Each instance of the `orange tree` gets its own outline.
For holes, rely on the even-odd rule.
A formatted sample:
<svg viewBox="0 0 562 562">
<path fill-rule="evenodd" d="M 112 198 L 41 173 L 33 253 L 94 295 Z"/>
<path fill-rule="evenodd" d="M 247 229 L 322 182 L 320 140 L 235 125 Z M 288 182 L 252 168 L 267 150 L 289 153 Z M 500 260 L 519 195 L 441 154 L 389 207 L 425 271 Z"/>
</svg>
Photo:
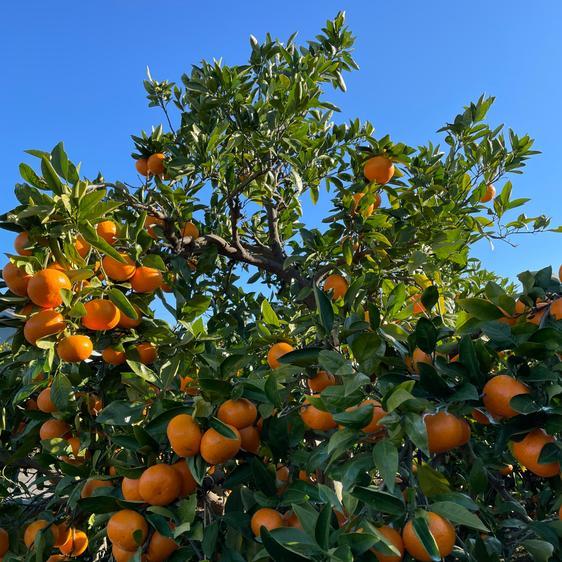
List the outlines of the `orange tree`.
<svg viewBox="0 0 562 562">
<path fill-rule="evenodd" d="M 202 62 L 176 84 L 146 80 L 149 103 L 162 109 L 168 125 L 134 137 L 138 185 L 82 177 L 59 143 L 50 153 L 34 150 L 38 168 L 20 164 L 23 182 L 14 188 L 19 205 L 2 216 L 2 226 L 18 233 L 4 269 L 3 322 L 15 330 L 9 346 L 1 352 L 0 555 L 5 562 L 78 559 L 102 561 L 273 560 L 387 561 L 412 560 L 552 560 L 561 558 L 560 473 L 562 305 L 560 282 L 549 268 L 520 274 L 521 289 L 483 269 L 469 253 L 472 244 L 550 228 L 547 217 L 505 216 L 527 200 L 511 198 L 510 179 L 533 153 L 531 138 L 488 126 L 484 119 L 493 99 L 481 98 L 441 129 L 445 150 L 431 143 L 417 148 L 375 136 L 371 123 L 335 121 L 337 109 L 324 95 L 331 86 L 345 91 L 344 73 L 356 68 L 351 52 L 353 40 L 340 13 L 315 40 L 304 45 L 252 38 L 248 64 L 233 66 Z M 331 192 L 333 208 L 321 223 L 302 214 L 302 198 L 318 199 Z M 157 297 L 174 318 L 174 326 L 155 317 L 153 305 Z"/>
</svg>

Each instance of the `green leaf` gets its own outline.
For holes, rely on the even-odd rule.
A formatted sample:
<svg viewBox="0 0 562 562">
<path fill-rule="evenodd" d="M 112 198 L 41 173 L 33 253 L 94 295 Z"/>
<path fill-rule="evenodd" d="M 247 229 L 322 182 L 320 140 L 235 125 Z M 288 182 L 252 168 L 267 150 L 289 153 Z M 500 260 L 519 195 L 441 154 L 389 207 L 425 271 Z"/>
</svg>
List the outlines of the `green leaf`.
<svg viewBox="0 0 562 562">
<path fill-rule="evenodd" d="M 261 459 L 254 457 L 251 462 L 251 466 L 253 478 L 253 483 L 257 489 L 261 491 L 268 496 L 273 496 L 277 493 L 276 484 L 276 480 L 275 473 L 267 469 L 267 468 Z"/>
<path fill-rule="evenodd" d="M 407 296 L 405 284 L 400 283 L 396 285 L 389 295 L 387 300 L 386 307 L 386 312 L 385 317 L 392 319 L 404 304 Z"/>
<path fill-rule="evenodd" d="M 427 440 L 427 433 L 425 424 L 422 416 L 409 411 L 404 417 L 404 425 L 406 433 L 412 442 L 425 453 L 429 455 Z"/>
<path fill-rule="evenodd" d="M 313 288 L 317 308 L 320 319 L 320 323 L 327 333 L 332 330 L 334 318 L 334 314 L 331 301 L 325 293 L 315 284 Z"/>
<path fill-rule="evenodd" d="M 423 292 L 421 298 L 421 302 L 427 311 L 431 310 L 439 300 L 439 293 L 437 287 L 434 285 L 429 285 Z"/>
<path fill-rule="evenodd" d="M 69 163 L 67 155 L 64 150 L 64 146 L 62 142 L 59 142 L 54 148 L 51 153 L 51 161 L 55 170 L 61 177 L 65 179 L 69 179 L 68 176 Z"/>
<path fill-rule="evenodd" d="M 421 490 L 425 496 L 429 497 L 450 492 L 450 485 L 446 477 L 438 471 L 427 464 L 424 463 L 418 466 L 416 476 Z"/>
<path fill-rule="evenodd" d="M 62 195 L 63 191 L 63 185 L 60 179 L 48 158 L 44 156 L 41 159 L 41 167 L 43 176 L 49 188 L 57 195 Z"/>
<path fill-rule="evenodd" d="M 274 560 L 281 560 L 284 562 L 301 562 L 307 560 L 313 560 L 309 556 L 305 556 L 297 553 L 274 538 L 274 536 L 264 527 L 262 527 L 260 535 L 265 548 Z"/>
<path fill-rule="evenodd" d="M 115 248 L 102 238 L 99 237 L 95 229 L 88 223 L 80 223 L 79 228 L 80 232 L 84 238 L 90 245 L 113 258 L 121 263 L 125 263 L 125 260 Z"/>
<path fill-rule="evenodd" d="M 129 426 L 139 421 L 143 418 L 143 412 L 146 407 L 144 403 L 138 403 L 136 404 L 124 401 L 114 401 L 109 404 L 100 412 L 96 418 L 96 423 L 106 424 L 106 425 Z"/>
<path fill-rule="evenodd" d="M 263 322 L 268 325 L 276 327 L 280 327 L 281 324 L 277 315 L 271 306 L 268 300 L 264 299 L 261 304 L 261 313 Z"/>
<path fill-rule="evenodd" d="M 404 511 L 404 504 L 402 498 L 379 490 L 374 487 L 368 487 L 356 486 L 351 495 L 378 511 L 391 515 L 402 515 Z"/>
<path fill-rule="evenodd" d="M 543 540 L 533 539 L 528 539 L 521 542 L 522 546 L 532 555 L 534 562 L 551 562 L 554 551 L 554 546 L 549 542 Z"/>
<path fill-rule="evenodd" d="M 30 166 L 24 163 L 20 163 L 19 168 L 20 174 L 25 181 L 34 186 L 40 189 L 48 189 L 47 184 L 44 179 L 38 176 Z"/>
<path fill-rule="evenodd" d="M 399 462 L 398 449 L 391 443 L 389 439 L 383 439 L 376 444 L 373 448 L 373 460 L 389 491 L 393 493 L 395 486 L 395 480 L 398 470 Z"/>
<path fill-rule="evenodd" d="M 138 320 L 138 314 L 136 310 L 125 295 L 125 294 L 118 289 L 114 287 L 109 290 L 107 294 L 108 294 L 109 298 L 125 315 L 133 320 Z"/>
<path fill-rule="evenodd" d="M 434 352 L 437 341 L 437 331 L 430 320 L 426 318 L 420 318 L 416 324 L 415 333 L 415 341 L 417 346 L 426 353 L 430 354 Z"/>
<path fill-rule="evenodd" d="M 281 364 L 294 365 L 302 367 L 312 366 L 318 363 L 318 358 L 321 348 L 313 347 L 309 347 L 309 348 L 294 350 L 280 357 L 278 360 Z"/>
<path fill-rule="evenodd" d="M 326 503 L 322 509 L 317 520 L 315 530 L 315 537 L 317 542 L 323 550 L 327 550 L 329 546 L 331 528 L 330 524 L 332 513 L 332 506 Z"/>
<path fill-rule="evenodd" d="M 425 549 L 431 560 L 435 562 L 440 562 L 442 558 L 441 558 L 437 544 L 435 539 L 431 533 L 425 516 L 418 516 L 413 521 L 413 528 L 415 533 Z"/>
<path fill-rule="evenodd" d="M 464 299 L 458 299 L 457 304 L 472 316 L 480 320 L 488 321 L 489 320 L 496 320 L 503 317 L 504 315 L 502 311 L 492 303 L 485 299 L 473 298 L 468 298 Z"/>
<path fill-rule="evenodd" d="M 482 522 L 479 517 L 471 512 L 460 504 L 450 501 L 442 501 L 431 504 L 430 509 L 445 518 L 454 523 L 475 529 L 484 532 L 488 532 L 489 530 Z"/>
<path fill-rule="evenodd" d="M 215 417 L 211 417 L 209 420 L 210 426 L 223 436 L 228 439 L 233 440 L 237 438 L 236 434 L 231 428 L 231 427 Z"/>
<path fill-rule="evenodd" d="M 67 409 L 68 407 L 72 391 L 72 386 L 67 376 L 62 373 L 58 373 L 54 378 L 51 388 L 51 398 L 58 410 L 63 411 Z"/>
</svg>

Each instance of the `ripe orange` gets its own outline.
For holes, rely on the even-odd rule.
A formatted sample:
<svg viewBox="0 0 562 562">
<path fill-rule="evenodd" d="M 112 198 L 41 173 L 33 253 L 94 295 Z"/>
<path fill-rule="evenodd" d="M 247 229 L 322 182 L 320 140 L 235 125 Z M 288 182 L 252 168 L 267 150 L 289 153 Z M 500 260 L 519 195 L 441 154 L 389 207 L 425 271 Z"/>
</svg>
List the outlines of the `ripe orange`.
<svg viewBox="0 0 562 562">
<path fill-rule="evenodd" d="M 198 454 L 200 449 L 202 434 L 200 427 L 193 419 L 191 415 L 187 414 L 179 414 L 170 420 L 167 427 L 167 434 L 171 447 L 175 453 L 182 457 L 192 457 Z"/>
<path fill-rule="evenodd" d="M 96 489 L 106 487 L 112 487 L 112 483 L 108 480 L 104 480 L 93 478 L 89 478 L 86 482 L 82 489 L 80 494 L 81 498 L 91 497 Z"/>
<path fill-rule="evenodd" d="M 336 427 L 337 425 L 331 413 L 329 412 L 323 411 L 310 404 L 307 404 L 302 407 L 300 411 L 300 415 L 305 425 L 314 430 L 323 431 L 327 431 Z"/>
<path fill-rule="evenodd" d="M 147 558 L 148 562 L 165 562 L 179 547 L 177 543 L 171 538 L 165 536 L 156 531 L 155 530 L 149 542 L 147 550 Z"/>
<path fill-rule="evenodd" d="M 162 218 L 147 216 L 145 220 L 144 226 L 146 227 L 147 232 L 153 239 L 157 239 L 158 235 L 152 227 L 152 226 L 156 225 L 164 229 L 165 222 Z"/>
<path fill-rule="evenodd" d="M 121 483 L 121 488 L 122 494 L 124 499 L 128 501 L 144 501 L 140 494 L 139 487 L 139 479 L 124 477 Z"/>
<path fill-rule="evenodd" d="M 488 184 L 485 191 L 484 195 L 480 198 L 480 202 L 485 203 L 490 201 L 494 198 L 496 194 L 496 190 L 493 184 Z"/>
<path fill-rule="evenodd" d="M 132 329 L 137 327 L 141 324 L 142 320 L 142 312 L 138 306 L 134 305 L 134 307 L 137 313 L 137 319 L 134 319 L 128 316 L 121 312 L 120 319 L 118 323 L 118 327 L 125 329 Z"/>
<path fill-rule="evenodd" d="M 169 465 L 165 464 L 156 464 L 146 469 L 142 474 L 139 480 L 139 492 L 144 501 L 151 505 L 158 506 L 168 505 L 177 499 L 180 493 L 181 487 L 180 478 L 178 472 Z"/>
<path fill-rule="evenodd" d="M 180 391 L 185 392 L 190 395 L 193 396 L 197 395 L 199 391 L 197 387 L 196 382 L 193 378 L 188 375 L 184 377 L 180 377 Z"/>
<path fill-rule="evenodd" d="M 471 412 L 471 414 L 472 418 L 483 425 L 489 425 L 490 421 L 488 417 L 480 409 L 474 408 L 473 408 Z"/>
<path fill-rule="evenodd" d="M 135 161 L 135 167 L 138 173 L 144 176 L 148 175 L 147 158 L 140 158 Z"/>
<path fill-rule="evenodd" d="M 562 298 L 557 299 L 551 303 L 550 308 L 550 315 L 556 320 L 562 320 Z"/>
<path fill-rule="evenodd" d="M 424 416 L 424 422 L 426 427 L 428 439 L 428 448 L 431 453 L 443 453 L 459 446 L 466 437 L 466 428 L 461 419 L 452 414 L 443 411 L 436 414 L 432 414 Z"/>
<path fill-rule="evenodd" d="M 400 533 L 395 529 L 389 526 L 384 526 L 377 529 L 387 540 L 390 543 L 400 552 L 400 555 L 388 555 L 382 554 L 375 549 L 377 548 L 372 548 L 371 550 L 379 562 L 399 562 L 403 559 L 404 551 L 404 545 Z"/>
<path fill-rule="evenodd" d="M 27 548 L 30 549 L 34 543 L 36 537 L 38 533 L 44 529 L 49 528 L 49 530 L 44 532 L 50 532 L 53 544 L 57 541 L 58 535 L 58 530 L 57 526 L 43 519 L 39 519 L 29 524 L 26 528 L 24 534 L 24 542 Z"/>
<path fill-rule="evenodd" d="M 499 471 L 500 474 L 506 476 L 513 473 L 513 465 L 509 464 L 504 465 Z"/>
<path fill-rule="evenodd" d="M 195 492 L 197 488 L 197 483 L 192 474 L 185 460 L 183 458 L 170 466 L 177 472 L 180 482 L 180 489 L 179 498 L 184 497 L 191 494 Z"/>
<path fill-rule="evenodd" d="M 332 291 L 332 300 L 337 300 L 344 297 L 349 287 L 348 283 L 345 278 L 338 274 L 330 274 L 326 279 L 323 286 L 323 289 L 325 292 Z"/>
<path fill-rule="evenodd" d="M 68 561 L 68 559 L 66 555 L 60 554 L 53 554 L 47 558 L 46 562 L 64 562 Z"/>
<path fill-rule="evenodd" d="M 419 372 L 418 364 L 421 363 L 433 364 L 432 356 L 424 352 L 416 347 L 411 357 L 409 356 L 405 357 L 405 362 L 406 366 L 410 372 L 417 373 Z"/>
<path fill-rule="evenodd" d="M 270 508 L 259 508 L 254 514 L 251 519 L 251 527 L 252 531 L 256 537 L 260 536 L 261 527 L 265 527 L 268 531 L 285 526 L 284 525 L 283 516 L 275 510 Z"/>
<path fill-rule="evenodd" d="M 447 557 L 452 551 L 456 541 L 456 535 L 454 527 L 450 522 L 434 512 L 427 512 L 427 522 L 430 530 L 435 539 L 440 554 L 442 558 Z M 432 559 L 427 552 L 417 535 L 413 527 L 413 523 L 410 519 L 406 524 L 403 530 L 402 535 L 404 545 L 409 554 L 418 561 L 425 562 L 431 562 Z"/>
<path fill-rule="evenodd" d="M 537 303 L 537 307 L 529 314 L 527 318 L 528 322 L 538 326 L 541 322 L 547 310 L 547 303 Z"/>
<path fill-rule="evenodd" d="M 332 386 L 336 384 L 335 378 L 332 374 L 322 370 L 317 372 L 317 373 L 314 377 L 307 379 L 307 384 L 310 390 L 315 393 L 319 393 L 329 386 Z"/>
<path fill-rule="evenodd" d="M 239 430 L 241 441 L 241 449 L 245 451 L 250 453 L 257 454 L 259 450 L 260 446 L 260 434 L 258 430 L 255 426 L 248 426 Z"/>
<path fill-rule="evenodd" d="M 134 291 L 140 293 L 149 293 L 161 288 L 164 282 L 162 274 L 158 269 L 145 266 L 139 266 L 130 280 L 131 286 Z"/>
<path fill-rule="evenodd" d="M 72 286 L 68 276 L 63 272 L 53 269 L 44 269 L 34 274 L 28 284 L 28 295 L 33 303 L 43 308 L 55 308 L 61 305 L 63 301 L 61 289 L 66 289 L 70 290 Z"/>
<path fill-rule="evenodd" d="M 51 413 L 57 411 L 55 404 L 51 401 L 51 387 L 48 387 L 41 391 L 37 398 L 38 409 L 43 412 L 47 413 Z"/>
<path fill-rule="evenodd" d="M 114 281 L 121 282 L 130 279 L 134 274 L 136 270 L 136 265 L 132 258 L 127 253 L 120 253 L 120 256 L 124 259 L 126 263 L 120 262 L 110 256 L 104 256 L 102 260 L 102 267 L 109 278 Z"/>
<path fill-rule="evenodd" d="M 186 222 L 182 230 L 182 237 L 192 237 L 190 238 L 195 239 L 199 238 L 199 229 L 193 222 L 189 221 L 187 222 Z"/>
<path fill-rule="evenodd" d="M 530 390 L 526 385 L 507 375 L 501 374 L 493 377 L 483 386 L 483 402 L 485 407 L 494 417 L 501 418 L 510 418 L 519 414 L 510 406 L 510 402 L 513 397 L 524 394 L 529 394 Z"/>
<path fill-rule="evenodd" d="M 157 355 L 157 348 L 153 344 L 148 342 L 144 342 L 137 345 L 135 348 L 138 353 L 140 362 L 146 365 L 153 363 L 156 359 Z"/>
<path fill-rule="evenodd" d="M 208 429 L 203 435 L 200 447 L 200 454 L 207 463 L 212 465 L 221 464 L 236 456 L 241 446 L 241 438 L 238 430 L 234 427 L 229 425 L 230 429 L 235 433 L 236 437 L 232 439 L 227 438 L 213 428 Z"/>
<path fill-rule="evenodd" d="M 14 294 L 18 296 L 27 296 L 28 292 L 28 284 L 32 277 L 32 276 L 26 273 L 24 269 L 18 267 L 9 261 L 4 267 L 2 271 L 2 276 L 9 290 Z"/>
<path fill-rule="evenodd" d="M 103 239 L 111 245 L 114 245 L 117 240 L 117 232 L 118 228 L 116 223 L 110 220 L 106 220 L 101 222 L 97 224 L 96 229 L 98 236 Z"/>
<path fill-rule="evenodd" d="M 163 153 L 157 153 L 150 156 L 147 161 L 147 169 L 149 173 L 155 175 L 159 176 L 163 175 L 164 171 L 164 163 L 165 157 Z"/>
<path fill-rule="evenodd" d="M 380 207 L 382 200 L 380 194 L 376 193 L 374 196 L 374 202 L 368 206 L 364 212 L 366 216 L 370 216 L 374 211 L 376 209 Z M 357 212 L 357 210 L 360 204 L 361 199 L 365 196 L 365 193 L 356 193 L 352 195 L 354 203 L 352 208 L 353 212 Z"/>
<path fill-rule="evenodd" d="M 299 520 L 296 514 L 291 510 L 288 510 L 283 516 L 284 526 L 294 528 L 303 529 L 302 525 Z"/>
<path fill-rule="evenodd" d="M 88 336 L 82 335 L 73 335 L 62 338 L 57 345 L 57 354 L 61 360 L 69 362 L 80 362 L 90 357 L 93 351 L 93 345 L 92 341 Z"/>
<path fill-rule="evenodd" d="M 387 415 L 387 413 L 382 407 L 380 403 L 376 400 L 370 399 L 366 399 L 359 404 L 359 407 L 364 406 L 369 404 L 373 405 L 373 411 L 371 420 L 366 426 L 362 428 L 362 431 L 366 433 L 374 433 L 383 430 L 384 426 L 380 425 L 379 421 Z M 347 408 L 349 412 L 357 408 L 358 407 Z"/>
<path fill-rule="evenodd" d="M 547 434 L 543 429 L 537 428 L 526 435 L 524 439 L 518 442 L 513 442 L 512 449 L 513 454 L 520 464 L 538 476 L 545 477 L 552 477 L 560 474 L 560 466 L 559 462 L 538 463 L 542 449 L 547 443 L 552 443 L 556 440 L 552 436 Z"/>
<path fill-rule="evenodd" d="M 4 528 L 0 528 L 0 557 L 4 556 L 5 555 L 9 548 L 9 536 L 7 532 Z"/>
<path fill-rule="evenodd" d="M 416 315 L 421 314 L 426 312 L 426 308 L 425 307 L 421 301 L 421 294 L 416 294 L 412 296 L 413 306 L 413 314 Z"/>
<path fill-rule="evenodd" d="M 66 555 L 79 556 L 84 553 L 88 546 L 88 538 L 85 532 L 80 530 L 72 529 L 70 535 L 67 541 L 59 547 L 60 552 Z"/>
<path fill-rule="evenodd" d="M 27 341 L 32 344 L 35 344 L 38 339 L 57 334 L 65 330 L 66 324 L 62 315 L 53 309 L 45 309 L 33 314 L 26 322 L 24 326 L 24 336 Z"/>
<path fill-rule="evenodd" d="M 280 357 L 294 350 L 294 348 L 289 344 L 285 342 L 278 342 L 280 343 L 273 344 L 268 352 L 267 357 L 267 361 L 271 369 L 279 368 L 282 364 L 278 361 Z"/>
<path fill-rule="evenodd" d="M 71 429 L 69 425 L 65 422 L 57 419 L 51 418 L 43 423 L 40 428 L 39 435 L 41 440 L 48 440 L 56 438 L 60 438 L 64 437 L 68 435 Z"/>
<path fill-rule="evenodd" d="M 120 351 L 115 349 L 116 348 L 108 347 L 102 351 L 102 359 L 107 363 L 113 365 L 120 365 L 126 362 L 126 355 L 124 351 Z"/>
<path fill-rule="evenodd" d="M 85 258 L 88 253 L 90 250 L 90 245 L 80 234 L 76 239 L 74 243 L 74 246 L 76 250 L 80 257 Z"/>
<path fill-rule="evenodd" d="M 59 547 L 67 541 L 71 534 L 71 530 L 66 521 L 64 521 L 56 525 L 57 531 L 57 535 L 58 535 L 54 544 L 55 547 Z"/>
<path fill-rule="evenodd" d="M 148 532 L 148 527 L 147 522 L 143 516 L 133 510 L 127 509 L 123 509 L 113 514 L 107 524 L 107 536 L 112 543 L 122 549 L 127 550 L 132 552 L 145 542 Z M 135 536 L 138 536 L 139 541 L 135 540 Z"/>
<path fill-rule="evenodd" d="M 84 304 L 87 313 L 82 318 L 82 324 L 87 328 L 96 331 L 103 331 L 113 329 L 118 323 L 120 319 L 120 310 L 108 299 L 97 298 L 89 301 Z"/>
<path fill-rule="evenodd" d="M 380 185 L 383 185 L 389 182 L 395 173 L 394 165 L 390 159 L 382 155 L 378 155 L 367 160 L 364 165 L 363 171 L 366 178 L 370 181 L 375 182 Z"/>
<path fill-rule="evenodd" d="M 129 551 L 124 549 L 120 547 L 113 543 L 112 548 L 112 555 L 116 562 L 130 562 L 136 554 L 136 550 L 134 551 Z M 146 562 L 146 557 L 142 556 L 141 559 L 144 562 Z"/>
<path fill-rule="evenodd" d="M 253 424 L 257 416 L 257 408 L 252 402 L 244 398 L 238 399 L 231 399 L 224 402 L 219 408 L 217 412 L 217 418 L 227 424 L 231 425 L 237 429 L 241 429 L 249 426 Z"/>
<path fill-rule="evenodd" d="M 24 232 L 19 233 L 15 239 L 14 244 L 15 249 L 18 254 L 24 256 L 31 256 L 33 253 L 31 249 L 28 249 L 28 246 L 30 246 L 29 236 L 28 232 L 24 231 Z"/>
</svg>

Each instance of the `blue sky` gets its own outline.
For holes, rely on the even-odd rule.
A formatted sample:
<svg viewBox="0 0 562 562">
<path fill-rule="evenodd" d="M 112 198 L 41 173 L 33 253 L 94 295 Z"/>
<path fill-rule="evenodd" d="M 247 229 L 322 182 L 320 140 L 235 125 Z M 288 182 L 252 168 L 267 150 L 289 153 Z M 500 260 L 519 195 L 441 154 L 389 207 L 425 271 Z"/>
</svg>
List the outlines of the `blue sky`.
<svg viewBox="0 0 562 562">
<path fill-rule="evenodd" d="M 560 37 L 562 2 L 547 0 L 532 7 L 523 0 L 403 1 L 399 2 L 324 0 L 269 2 L 251 0 L 198 2 L 171 0 L 160 3 L 138 0 L 83 2 L 32 0 L 6 3 L 0 23 L 0 50 L 4 55 L 0 93 L 0 112 L 4 132 L 0 160 L 2 175 L 2 212 L 14 206 L 13 186 L 18 180 L 18 162 L 29 159 L 22 152 L 28 148 L 49 149 L 63 139 L 72 160 L 83 162 L 83 172 L 92 177 L 100 169 L 107 179 L 134 179 L 130 135 L 161 121 L 160 112 L 147 107 L 142 86 L 147 64 L 156 78 L 174 80 L 203 58 L 222 57 L 226 63 L 241 63 L 247 59 L 250 33 L 260 38 L 268 31 L 282 39 L 297 30 L 302 41 L 314 35 L 328 18 L 344 8 L 357 39 L 355 55 L 361 70 L 346 77 L 349 93 L 332 97 L 342 107 L 344 118 L 357 117 L 373 121 L 378 137 L 388 133 L 395 140 L 414 145 L 436 138 L 435 131 L 470 101 L 485 93 L 498 97 L 489 119 L 495 124 L 502 123 L 536 138 L 536 148 L 543 152 L 529 163 L 525 176 L 514 176 L 514 197 L 532 197 L 527 214 L 549 213 L 555 226 L 562 223 L 560 176 L 562 73 L 562 44 Z M 516 238 L 517 246 L 480 244 L 474 253 L 489 268 L 510 278 L 521 270 L 560 265 L 562 234 L 544 234 Z M 317 207 L 306 206 L 307 220 L 314 225 L 330 205 L 325 194 Z M 13 234 L 1 231 L 0 246 L 2 252 L 12 251 Z"/>
</svg>

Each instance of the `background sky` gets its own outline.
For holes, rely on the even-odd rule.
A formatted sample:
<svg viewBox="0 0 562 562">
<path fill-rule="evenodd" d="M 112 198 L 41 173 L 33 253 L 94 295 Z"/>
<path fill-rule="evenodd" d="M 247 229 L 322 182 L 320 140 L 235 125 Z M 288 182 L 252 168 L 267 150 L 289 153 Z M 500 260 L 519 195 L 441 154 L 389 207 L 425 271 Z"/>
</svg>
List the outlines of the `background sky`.
<svg viewBox="0 0 562 562">
<path fill-rule="evenodd" d="M 4 53 L 0 85 L 0 115 L 3 128 L 0 156 L 2 174 L 0 212 L 14 207 L 13 186 L 19 180 L 18 163 L 33 160 L 22 153 L 26 148 L 50 149 L 62 139 L 72 160 L 83 162 L 83 173 L 92 178 L 100 169 L 108 180 L 134 180 L 131 135 L 162 121 L 160 111 L 148 108 L 142 83 L 148 65 L 155 78 L 176 81 L 192 64 L 215 57 L 233 65 L 247 61 L 250 33 L 261 39 L 266 32 L 284 39 L 297 30 L 302 41 L 315 35 L 327 19 L 343 9 L 357 38 L 355 55 L 361 70 L 345 77 L 349 92 L 331 96 L 342 108 L 344 118 L 358 117 L 374 122 L 377 137 L 389 133 L 393 140 L 415 145 L 438 139 L 435 131 L 483 92 L 498 98 L 488 117 L 493 124 L 504 123 L 521 134 L 528 133 L 536 139 L 536 148 L 543 153 L 530 162 L 524 175 L 513 177 L 513 197 L 532 197 L 525 211 L 530 215 L 545 213 L 553 217 L 553 227 L 562 224 L 560 173 L 562 118 L 560 103 L 562 96 L 562 1 L 545 0 L 530 7 L 527 0 L 449 0 L 384 2 L 377 0 L 208 1 L 172 0 L 159 3 L 143 0 L 98 0 L 94 2 L 28 0 L 24 2 L 6 2 L 0 22 L 0 52 Z M 499 242 L 494 249 L 482 242 L 473 252 L 488 268 L 511 278 L 524 269 L 537 269 L 551 264 L 557 270 L 562 260 L 562 234 L 546 234 L 518 236 L 516 249 Z M 325 194 L 317 206 L 306 205 L 306 222 L 316 225 L 330 205 Z M 0 230 L 0 252 L 12 252 L 13 233 Z"/>
</svg>

